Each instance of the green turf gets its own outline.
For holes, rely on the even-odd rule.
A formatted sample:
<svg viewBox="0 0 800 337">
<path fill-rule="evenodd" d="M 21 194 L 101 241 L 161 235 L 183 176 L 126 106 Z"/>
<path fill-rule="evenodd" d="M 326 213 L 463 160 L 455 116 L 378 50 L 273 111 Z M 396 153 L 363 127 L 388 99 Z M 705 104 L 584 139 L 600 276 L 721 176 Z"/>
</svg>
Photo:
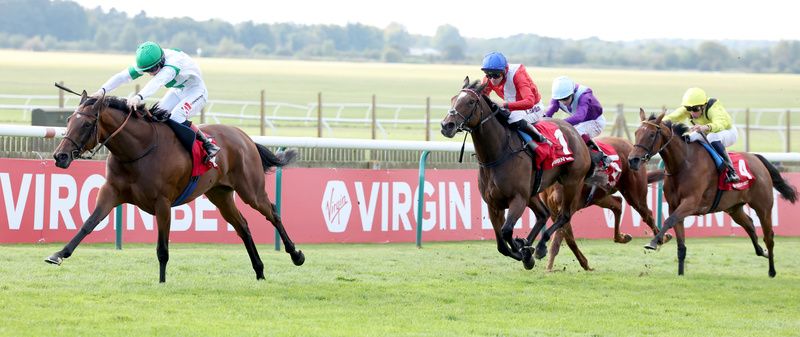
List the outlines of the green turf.
<svg viewBox="0 0 800 337">
<path fill-rule="evenodd" d="M 0 336 L 498 336 L 791 336 L 800 331 L 799 309 L 800 297 L 800 239 L 777 237 L 775 247 L 777 278 L 767 278 L 767 259 L 755 256 L 749 240 L 742 238 L 689 239 L 686 276 L 677 277 L 674 241 L 655 253 L 644 253 L 642 238 L 625 245 L 614 244 L 609 240 L 583 240 L 579 242 L 595 271 L 583 272 L 565 247 L 553 273 L 543 273 L 541 261 L 532 271 L 525 271 L 520 264 L 500 255 L 492 242 L 425 243 L 421 251 L 411 244 L 329 245 L 298 245 L 306 254 L 306 264 L 295 268 L 286 253 L 274 251 L 268 243 L 259 247 L 266 266 L 266 281 L 256 281 L 242 245 L 172 244 L 166 284 L 157 284 L 158 265 L 153 244 L 127 244 L 121 252 L 106 244 L 83 244 L 60 268 L 41 261 L 62 245 L 0 245 Z"/>
</svg>

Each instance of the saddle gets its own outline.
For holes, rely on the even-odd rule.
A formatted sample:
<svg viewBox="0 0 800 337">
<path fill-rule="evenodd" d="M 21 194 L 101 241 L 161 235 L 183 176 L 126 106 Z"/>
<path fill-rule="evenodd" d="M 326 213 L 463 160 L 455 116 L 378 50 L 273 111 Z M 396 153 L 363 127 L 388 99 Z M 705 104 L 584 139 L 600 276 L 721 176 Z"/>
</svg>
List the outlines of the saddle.
<svg viewBox="0 0 800 337">
<path fill-rule="evenodd" d="M 176 122 L 168 118 L 165 122 L 173 131 L 185 150 L 189 152 L 192 164 L 189 183 L 179 197 L 175 201 L 171 206 L 176 206 L 182 204 L 185 200 L 192 192 L 196 187 L 199 177 L 216 166 L 214 162 L 206 162 L 204 159 L 206 152 L 203 147 L 203 143 L 196 139 L 196 133 L 189 125 Z"/>
</svg>

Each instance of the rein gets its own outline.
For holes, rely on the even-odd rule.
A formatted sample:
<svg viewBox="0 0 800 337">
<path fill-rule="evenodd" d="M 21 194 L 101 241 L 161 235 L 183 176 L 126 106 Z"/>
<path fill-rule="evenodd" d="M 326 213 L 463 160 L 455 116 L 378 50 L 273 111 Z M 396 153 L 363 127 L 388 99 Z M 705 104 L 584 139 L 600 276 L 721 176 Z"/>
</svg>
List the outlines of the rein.
<svg viewBox="0 0 800 337">
<path fill-rule="evenodd" d="M 448 111 L 448 115 L 456 115 L 462 119 L 461 123 L 456 127 L 457 131 L 464 131 L 471 134 L 474 130 L 471 128 L 465 125 L 472 117 L 478 109 L 481 99 L 477 92 L 471 89 L 463 89 L 459 91 L 468 94 L 476 99 L 476 104 L 475 104 L 467 117 L 465 117 L 452 106 Z M 477 127 L 479 129 L 490 119 L 494 117 L 499 111 L 499 109 L 497 109 L 481 119 Z M 465 149 L 465 144 L 467 136 L 465 133 L 459 157 L 459 163 L 463 163 L 463 157 Z M 504 155 L 503 162 L 507 159 Z M 478 163 L 482 166 L 484 164 Z"/>
</svg>

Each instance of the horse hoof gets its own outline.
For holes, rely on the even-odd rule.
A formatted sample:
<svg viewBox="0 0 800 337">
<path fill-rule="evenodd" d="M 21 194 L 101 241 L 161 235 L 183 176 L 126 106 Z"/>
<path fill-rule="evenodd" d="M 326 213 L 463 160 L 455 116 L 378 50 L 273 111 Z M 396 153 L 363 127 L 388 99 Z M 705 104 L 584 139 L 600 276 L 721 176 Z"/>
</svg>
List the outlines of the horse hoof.
<svg viewBox="0 0 800 337">
<path fill-rule="evenodd" d="M 537 246 L 535 250 L 534 255 L 535 258 L 540 260 L 544 258 L 547 254 L 547 248 L 546 246 L 542 247 L 543 246 Z"/>
<path fill-rule="evenodd" d="M 770 278 L 774 278 L 776 275 L 776 271 L 774 270 L 770 270 L 769 272 L 769 276 Z"/>
<path fill-rule="evenodd" d="M 293 262 L 296 266 L 300 266 L 304 264 L 305 259 L 304 255 L 301 250 L 298 250 L 290 254 L 291 258 Z"/>
<path fill-rule="evenodd" d="M 530 270 L 534 268 L 535 264 L 535 260 L 534 260 L 530 251 L 530 247 L 526 249 L 522 249 L 522 259 L 523 265 L 526 270 Z"/>
<path fill-rule="evenodd" d="M 628 243 L 632 240 L 632 236 L 629 234 L 626 233 L 620 237 L 616 239 L 615 240 L 616 243 L 624 244 Z"/>
<path fill-rule="evenodd" d="M 665 234 L 665 235 L 660 243 L 662 245 L 668 243 L 673 237 L 670 233 Z"/>
<path fill-rule="evenodd" d="M 645 249 L 650 250 L 657 250 L 657 246 L 656 245 L 655 246 L 652 242 L 644 246 Z"/>
<path fill-rule="evenodd" d="M 48 263 L 60 266 L 63 261 L 63 258 L 59 257 L 61 256 L 52 255 L 47 258 L 44 261 Z"/>
<path fill-rule="evenodd" d="M 524 239 L 518 238 L 514 238 L 513 242 L 517 251 L 523 251 L 526 245 L 526 241 Z"/>
</svg>

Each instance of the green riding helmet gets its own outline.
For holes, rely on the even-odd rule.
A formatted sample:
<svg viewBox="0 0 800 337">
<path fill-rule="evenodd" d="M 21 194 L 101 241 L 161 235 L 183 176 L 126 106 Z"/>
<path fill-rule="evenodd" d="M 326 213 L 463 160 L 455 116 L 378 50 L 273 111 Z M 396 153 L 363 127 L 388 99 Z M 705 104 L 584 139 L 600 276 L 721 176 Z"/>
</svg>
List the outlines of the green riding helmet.
<svg viewBox="0 0 800 337">
<path fill-rule="evenodd" d="M 142 43 L 137 49 L 136 54 L 136 66 L 139 71 L 146 71 L 160 64 L 164 59 L 164 53 L 161 47 L 157 43 L 150 41 Z"/>
</svg>

